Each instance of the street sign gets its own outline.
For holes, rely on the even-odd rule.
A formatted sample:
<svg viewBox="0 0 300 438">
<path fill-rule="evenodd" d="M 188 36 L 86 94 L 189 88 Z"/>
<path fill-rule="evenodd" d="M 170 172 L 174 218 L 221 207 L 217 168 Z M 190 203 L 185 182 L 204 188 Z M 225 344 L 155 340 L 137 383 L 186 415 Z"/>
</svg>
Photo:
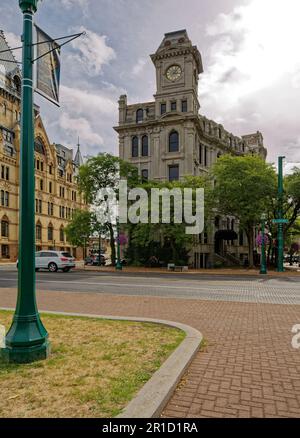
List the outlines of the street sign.
<svg viewBox="0 0 300 438">
<path fill-rule="evenodd" d="M 289 223 L 289 220 L 285 219 L 275 219 L 271 221 L 275 224 L 285 224 Z"/>
</svg>

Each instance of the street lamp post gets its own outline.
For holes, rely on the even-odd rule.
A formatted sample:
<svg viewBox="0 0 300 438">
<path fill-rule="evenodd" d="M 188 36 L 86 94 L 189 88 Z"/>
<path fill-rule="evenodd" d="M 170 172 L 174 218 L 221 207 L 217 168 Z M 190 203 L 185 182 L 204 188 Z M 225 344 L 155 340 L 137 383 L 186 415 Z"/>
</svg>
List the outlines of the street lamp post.
<svg viewBox="0 0 300 438">
<path fill-rule="evenodd" d="M 261 218 L 261 231 L 262 235 L 261 254 L 261 265 L 260 274 L 264 274 L 263 275 L 267 274 L 266 258 L 265 243 L 265 226 L 266 216 L 264 213 Z"/>
<path fill-rule="evenodd" d="M 121 256 L 120 243 L 120 232 L 119 221 L 117 221 L 117 257 L 116 270 L 122 270 Z"/>
<path fill-rule="evenodd" d="M 12 324 L 6 336 L 6 348 L 0 350 L 1 358 L 7 362 L 28 363 L 47 358 L 50 352 L 50 344 L 48 340 L 48 333 L 43 325 L 39 315 L 36 302 L 35 277 L 35 220 L 34 197 L 35 188 L 34 181 L 34 125 L 33 102 L 33 25 L 33 16 L 37 9 L 38 0 L 19 0 L 19 5 L 23 15 L 23 33 L 22 38 L 23 48 L 22 61 L 23 67 L 22 90 L 22 108 L 20 166 L 20 205 L 19 246 L 18 287 L 18 295 L 16 308 Z"/>
<path fill-rule="evenodd" d="M 283 161 L 285 157 L 281 156 L 278 162 L 278 220 L 283 220 Z M 283 225 L 284 225 L 283 221 L 278 222 L 278 263 L 277 272 L 284 272 L 284 246 Z"/>
</svg>

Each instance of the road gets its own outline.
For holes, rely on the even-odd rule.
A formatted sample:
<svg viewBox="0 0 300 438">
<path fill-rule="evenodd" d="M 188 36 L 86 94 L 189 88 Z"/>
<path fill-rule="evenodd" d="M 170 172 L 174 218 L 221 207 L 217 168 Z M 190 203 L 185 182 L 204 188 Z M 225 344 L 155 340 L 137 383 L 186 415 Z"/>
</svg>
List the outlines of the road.
<svg viewBox="0 0 300 438">
<path fill-rule="evenodd" d="M 277 304 L 300 304 L 300 278 L 296 277 L 284 278 L 257 277 L 227 276 L 212 276 L 208 274 L 202 275 L 178 275 L 156 274 L 108 273 L 74 271 L 69 273 L 59 273 L 38 272 L 37 277 L 37 289 L 41 290 L 80 293 L 90 293 L 120 295 L 194 299 L 214 301 L 222 301 Z M 0 288 L 17 288 L 17 273 L 15 269 L 0 270 Z"/>
</svg>

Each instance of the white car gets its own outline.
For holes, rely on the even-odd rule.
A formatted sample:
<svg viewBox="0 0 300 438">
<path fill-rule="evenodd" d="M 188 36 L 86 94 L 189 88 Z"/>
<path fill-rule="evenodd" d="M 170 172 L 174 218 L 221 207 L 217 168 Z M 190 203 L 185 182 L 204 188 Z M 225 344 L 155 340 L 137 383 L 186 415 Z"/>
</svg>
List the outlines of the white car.
<svg viewBox="0 0 300 438">
<path fill-rule="evenodd" d="M 75 268 L 75 260 L 70 253 L 61 251 L 48 251 L 40 251 L 35 254 L 35 259 L 36 271 L 39 271 L 41 269 L 46 269 L 52 272 L 56 272 L 61 269 L 63 272 L 69 272 L 73 268 Z M 18 260 L 17 262 L 17 268 L 18 266 Z"/>
</svg>

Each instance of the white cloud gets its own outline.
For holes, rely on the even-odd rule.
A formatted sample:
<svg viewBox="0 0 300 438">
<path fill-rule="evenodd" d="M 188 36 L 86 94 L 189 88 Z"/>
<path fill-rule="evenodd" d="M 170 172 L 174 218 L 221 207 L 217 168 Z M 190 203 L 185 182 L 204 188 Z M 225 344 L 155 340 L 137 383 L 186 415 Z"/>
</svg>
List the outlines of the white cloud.
<svg viewBox="0 0 300 438">
<path fill-rule="evenodd" d="M 83 25 L 79 29 L 80 32 L 86 32 L 86 34 L 77 39 L 72 42 L 72 47 L 77 53 L 71 55 L 73 62 L 77 62 L 82 64 L 82 65 L 90 76 L 96 76 L 100 74 L 103 66 L 108 64 L 116 58 L 116 54 L 113 48 L 109 47 L 107 44 L 107 37 L 104 35 L 99 35 L 93 31 L 86 29 Z"/>
<path fill-rule="evenodd" d="M 117 104 L 116 100 L 114 100 L 96 91 L 92 92 L 75 88 L 65 86 L 61 86 L 61 102 L 63 107 L 68 109 L 77 114 L 88 114 L 93 117 L 99 117 L 99 115 L 104 116 L 102 115 L 110 116 L 117 111 Z"/>
<path fill-rule="evenodd" d="M 94 146 L 98 146 L 98 147 L 103 145 L 103 138 L 99 134 L 95 132 L 89 121 L 85 117 L 74 118 L 65 112 L 61 116 L 59 120 L 60 127 L 66 131 L 70 135 L 74 136 L 74 132 L 75 134 L 80 137 L 80 141 L 86 145 Z"/>
<path fill-rule="evenodd" d="M 294 74 L 296 83 L 299 79 L 299 69 L 300 54 L 299 50 L 300 28 L 298 23 L 300 14 L 300 0 L 287 0 L 283 2 L 279 0 L 253 0 L 250 4 L 236 8 L 229 14 L 220 14 L 215 21 L 207 27 L 207 35 L 217 39 L 210 50 L 211 62 L 203 78 L 202 87 L 206 93 L 211 95 L 218 94 L 219 98 L 222 97 L 222 105 L 229 107 L 235 104 L 241 97 L 248 95 L 274 83 L 288 72 Z"/>
<path fill-rule="evenodd" d="M 61 3 L 65 8 L 69 10 L 74 7 L 81 7 L 85 15 L 89 14 L 88 13 L 89 4 L 90 0 L 62 0 Z"/>
<path fill-rule="evenodd" d="M 140 58 L 133 68 L 132 70 L 132 74 L 135 76 L 139 76 L 143 71 L 148 61 L 148 59 L 144 58 Z"/>
<path fill-rule="evenodd" d="M 59 136 L 60 140 L 63 144 L 71 145 L 75 143 L 79 135 L 83 153 L 94 154 L 103 151 L 112 151 L 112 139 L 114 138 L 114 134 L 112 126 L 117 123 L 118 111 L 118 106 L 115 94 L 119 92 L 114 87 L 112 91 L 108 86 L 102 90 L 89 91 L 85 89 L 80 89 L 73 87 L 61 86 L 61 111 L 59 116 L 51 119 L 49 123 L 52 132 L 55 133 L 55 137 Z M 113 145 L 116 147 L 117 142 L 113 141 Z"/>
<path fill-rule="evenodd" d="M 298 23 L 300 14 L 300 0 L 271 0 L 251 0 L 247 5 L 236 7 L 228 14 L 220 14 L 206 29 L 207 36 L 210 41 L 209 57 L 204 60 L 205 72 L 201 77 L 199 90 L 202 109 L 208 116 L 222 121 L 227 129 L 238 134 L 259 130 L 263 132 L 269 151 L 269 157 L 274 161 L 276 155 L 286 155 L 290 161 L 299 160 L 298 151 L 290 146 L 300 135 L 298 116 L 300 109 L 300 53 L 299 49 L 300 27 Z"/>
</svg>

